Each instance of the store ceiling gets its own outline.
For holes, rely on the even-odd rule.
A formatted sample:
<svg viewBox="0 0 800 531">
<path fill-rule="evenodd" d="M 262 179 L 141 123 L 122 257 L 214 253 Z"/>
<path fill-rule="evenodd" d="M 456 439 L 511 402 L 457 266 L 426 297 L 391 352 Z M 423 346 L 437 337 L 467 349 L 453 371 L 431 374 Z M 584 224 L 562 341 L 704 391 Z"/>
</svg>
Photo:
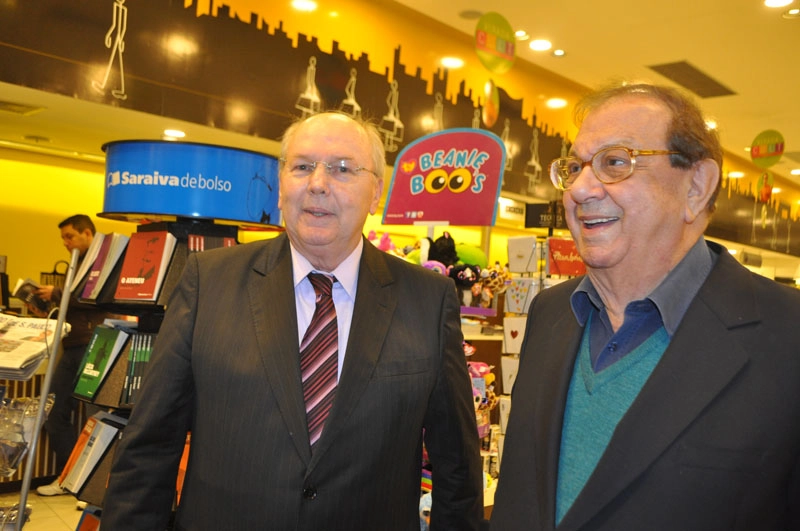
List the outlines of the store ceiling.
<svg viewBox="0 0 800 531">
<path fill-rule="evenodd" d="M 800 8 L 800 0 L 785 8 L 766 8 L 761 0 L 673 0 L 669 2 L 640 2 L 629 0 L 576 0 L 546 1 L 512 0 L 496 3 L 479 0 L 451 0 L 447 2 L 432 2 L 428 0 L 397 0 L 402 4 L 473 36 L 478 20 L 464 17 L 460 13 L 497 11 L 517 30 L 525 30 L 533 39 L 545 38 L 567 53 L 562 57 L 554 57 L 550 52 L 534 52 L 524 43 L 518 43 L 517 57 L 591 88 L 617 80 L 644 80 L 662 84 L 681 86 L 651 68 L 657 65 L 685 62 L 735 94 L 697 99 L 709 116 L 717 120 L 723 145 L 730 152 L 747 159 L 750 155 L 745 150 L 762 130 L 773 129 L 783 133 L 786 149 L 782 161 L 771 170 L 800 184 L 800 176 L 790 176 L 790 169 L 800 169 L 800 63 L 797 58 L 800 48 L 800 17 L 786 20 L 781 14 L 791 8 Z M 703 83 L 695 77 L 692 82 Z"/>
<path fill-rule="evenodd" d="M 591 88 L 616 79 L 642 80 L 677 85 L 651 67 L 684 61 L 734 94 L 697 99 L 706 112 L 717 120 L 725 149 L 748 159 L 745 147 L 750 146 L 758 133 L 771 128 L 780 131 L 785 139 L 785 152 L 781 162 L 770 169 L 800 186 L 800 176 L 790 176 L 790 170 L 800 168 L 800 65 L 796 59 L 800 48 L 800 18 L 786 19 L 780 15 L 790 7 L 800 7 L 800 0 L 787 8 L 769 9 L 759 0 L 674 0 L 667 2 L 635 2 L 631 0 L 571 0 L 551 1 L 509 0 L 495 6 L 485 0 L 451 0 L 443 3 L 426 0 L 397 0 L 404 5 L 472 36 L 478 20 L 459 16 L 466 11 L 481 13 L 497 9 L 516 29 L 524 29 L 534 38 L 547 38 L 567 53 L 559 59 L 546 52 L 533 52 L 524 44 L 518 45 L 517 60 L 528 61 Z M 8 84 L 0 82 L 0 100 L 24 103 L 43 110 L 26 115 L 0 110 L 0 147 L 23 148 L 102 162 L 101 145 L 112 140 L 135 138 L 155 138 L 154 132 L 177 126 L 174 120 Z M 275 142 L 188 123 L 181 124 L 193 140 L 275 153 Z"/>
</svg>

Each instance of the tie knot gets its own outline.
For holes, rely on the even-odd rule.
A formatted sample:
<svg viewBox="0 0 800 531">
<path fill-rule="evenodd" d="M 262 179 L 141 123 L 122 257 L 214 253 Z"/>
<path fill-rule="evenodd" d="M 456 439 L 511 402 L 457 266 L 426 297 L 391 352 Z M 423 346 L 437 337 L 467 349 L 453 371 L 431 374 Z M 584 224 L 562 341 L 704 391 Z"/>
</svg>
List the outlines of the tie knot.
<svg viewBox="0 0 800 531">
<path fill-rule="evenodd" d="M 334 278 L 324 274 L 311 272 L 307 275 L 313 287 L 318 298 L 322 296 L 326 296 L 330 297 L 332 294 L 332 287 Z"/>
</svg>

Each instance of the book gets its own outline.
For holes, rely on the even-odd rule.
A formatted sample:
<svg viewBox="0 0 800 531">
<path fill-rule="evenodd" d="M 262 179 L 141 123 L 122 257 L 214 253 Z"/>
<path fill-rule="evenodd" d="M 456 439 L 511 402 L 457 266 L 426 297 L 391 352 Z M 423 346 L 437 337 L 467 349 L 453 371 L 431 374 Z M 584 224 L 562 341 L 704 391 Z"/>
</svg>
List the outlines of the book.
<svg viewBox="0 0 800 531">
<path fill-rule="evenodd" d="M 86 350 L 79 369 L 78 378 L 72 394 L 79 398 L 91 400 L 96 394 L 109 370 L 116 360 L 123 348 L 130 334 L 121 328 L 104 325 L 100 325 L 95 328 L 94 333 Z"/>
<path fill-rule="evenodd" d="M 33 308 L 36 313 L 46 314 L 50 310 L 51 303 L 43 299 L 37 294 L 37 290 L 42 287 L 39 283 L 30 278 L 23 279 L 19 278 L 15 286 L 12 296 L 20 300 L 27 305 Z"/>
<path fill-rule="evenodd" d="M 196 234 L 188 234 L 188 250 L 191 252 L 200 252 L 216 248 L 227 247 L 231 247 L 237 245 L 236 239 L 234 237 L 222 236 L 200 235 Z"/>
<path fill-rule="evenodd" d="M 134 233 L 130 238 L 123 261 L 120 276 L 114 296 L 115 300 L 130 301 L 156 301 L 165 275 L 176 244 L 176 237 L 167 231 L 146 231 Z"/>
<path fill-rule="evenodd" d="M 99 420 L 93 416 L 86 419 L 86 421 L 79 435 L 66 464 L 62 470 L 58 478 L 59 484 L 63 487 L 64 481 L 75 466 L 76 462 L 86 446 L 91 435 L 95 425 Z"/>
<path fill-rule="evenodd" d="M 101 411 L 86 420 L 88 425 L 90 419 L 94 419 L 89 435 L 70 469 L 61 483 L 61 487 L 75 494 L 79 491 L 107 451 L 114 439 L 127 423 L 127 420 L 114 414 Z M 73 451 L 77 451 L 77 444 Z"/>
<path fill-rule="evenodd" d="M 86 276 L 94 263 L 105 238 L 105 233 L 96 232 L 93 237 L 92 241 L 83 258 L 80 265 L 76 271 L 69 287 L 70 293 L 74 292 Z"/>
<path fill-rule="evenodd" d="M 90 269 L 81 294 L 81 298 L 92 301 L 97 299 L 105 283 L 124 251 L 129 240 L 129 236 L 119 233 L 112 233 L 105 236 L 93 264 Z"/>
<path fill-rule="evenodd" d="M 131 406 L 134 405 L 149 363 L 156 334 L 154 333 L 139 332 L 131 338 L 131 348 L 128 354 L 128 364 L 124 383 L 120 401 L 121 405 Z"/>
</svg>

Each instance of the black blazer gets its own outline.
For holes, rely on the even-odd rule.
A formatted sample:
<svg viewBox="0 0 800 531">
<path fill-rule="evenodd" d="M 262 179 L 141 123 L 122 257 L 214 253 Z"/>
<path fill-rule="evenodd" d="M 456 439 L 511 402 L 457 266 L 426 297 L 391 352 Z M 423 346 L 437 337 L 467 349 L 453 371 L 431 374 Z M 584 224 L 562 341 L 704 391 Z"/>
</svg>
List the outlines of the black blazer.
<svg viewBox="0 0 800 531">
<path fill-rule="evenodd" d="M 708 243 L 720 257 L 686 313 L 666 352 L 619 425 L 592 475 L 557 530 L 767 531 L 800 529 L 800 292 L 746 271 L 722 247 Z M 570 308 L 569 299 L 578 279 L 542 291 L 531 305 L 512 401 L 491 525 L 492 531 L 554 530 L 555 497 L 562 423 L 566 396 L 582 332 Z"/>
<path fill-rule="evenodd" d="M 457 296 L 451 280 L 381 252 L 365 240 L 349 342 L 335 402 L 313 457 L 310 453 L 299 369 L 299 352 L 290 247 L 285 234 L 272 240 L 192 255 L 169 304 L 141 396 L 120 442 L 102 515 L 104 530 L 164 530 L 173 500 L 176 472 L 186 430 L 192 430 L 192 447 L 176 527 L 183 530 L 418 530 L 423 427 L 429 455 L 434 467 L 434 519 L 441 529 L 477 529 L 483 513 L 479 446 L 470 384 L 463 352 Z"/>
</svg>

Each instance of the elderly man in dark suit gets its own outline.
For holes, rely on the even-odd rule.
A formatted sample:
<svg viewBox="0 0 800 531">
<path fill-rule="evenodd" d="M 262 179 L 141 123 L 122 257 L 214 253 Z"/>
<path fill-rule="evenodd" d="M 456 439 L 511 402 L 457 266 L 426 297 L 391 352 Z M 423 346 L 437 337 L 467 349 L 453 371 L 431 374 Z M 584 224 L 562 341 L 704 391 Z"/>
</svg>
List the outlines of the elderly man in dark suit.
<svg viewBox="0 0 800 531">
<path fill-rule="evenodd" d="M 675 89 L 636 84 L 610 88 L 584 99 L 576 113 L 580 128 L 569 156 L 553 161 L 550 178 L 563 195 L 567 223 L 587 268 L 587 275 L 541 292 L 531 305 L 515 384 L 491 526 L 493 531 L 537 530 L 768 531 L 800 530 L 800 292 L 746 271 L 722 247 L 703 240 L 719 188 L 722 153 L 716 134 L 706 127 L 699 109 Z"/>
<path fill-rule="evenodd" d="M 191 430 L 191 452 L 174 528 L 181 530 L 417 530 L 423 439 L 433 468 L 432 528 L 445 530 L 477 530 L 483 511 L 479 444 L 460 329 L 459 306 L 452 281 L 379 251 L 361 235 L 367 215 L 376 211 L 382 193 L 385 158 L 382 141 L 375 128 L 341 114 L 323 112 L 289 127 L 282 142 L 279 200 L 287 232 L 271 240 L 192 255 L 168 307 L 142 393 L 120 442 L 104 504 L 102 527 L 111 530 L 163 530 L 168 523 L 185 432 Z"/>
</svg>

